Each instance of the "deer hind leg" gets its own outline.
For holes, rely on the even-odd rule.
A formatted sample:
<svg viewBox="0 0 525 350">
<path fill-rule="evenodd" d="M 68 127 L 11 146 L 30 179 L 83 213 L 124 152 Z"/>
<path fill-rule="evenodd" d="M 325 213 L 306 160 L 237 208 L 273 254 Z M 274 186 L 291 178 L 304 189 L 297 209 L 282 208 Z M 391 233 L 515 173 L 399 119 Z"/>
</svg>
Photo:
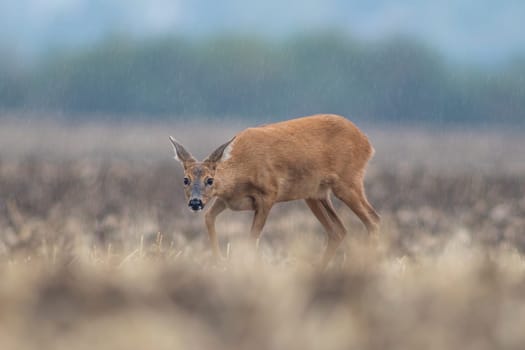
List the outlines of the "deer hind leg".
<svg viewBox="0 0 525 350">
<path fill-rule="evenodd" d="M 273 205 L 273 201 L 267 200 L 264 198 L 254 199 L 255 208 L 254 211 L 254 216 L 251 228 L 250 235 L 256 244 L 256 248 L 263 229 L 271 209 Z"/>
<path fill-rule="evenodd" d="M 370 235 L 376 235 L 379 229 L 380 218 L 375 209 L 371 206 L 366 197 L 362 180 L 356 185 L 350 185 L 341 183 L 333 187 L 334 195 L 345 203 L 358 217 L 363 223 Z"/>
<path fill-rule="evenodd" d="M 334 255 L 339 245 L 344 238 L 347 232 L 344 226 L 335 211 L 329 197 L 321 200 L 317 199 L 306 199 L 305 201 L 313 213 L 323 226 L 327 234 L 328 238 L 327 245 L 321 261 L 321 269 L 324 270 Z"/>
</svg>

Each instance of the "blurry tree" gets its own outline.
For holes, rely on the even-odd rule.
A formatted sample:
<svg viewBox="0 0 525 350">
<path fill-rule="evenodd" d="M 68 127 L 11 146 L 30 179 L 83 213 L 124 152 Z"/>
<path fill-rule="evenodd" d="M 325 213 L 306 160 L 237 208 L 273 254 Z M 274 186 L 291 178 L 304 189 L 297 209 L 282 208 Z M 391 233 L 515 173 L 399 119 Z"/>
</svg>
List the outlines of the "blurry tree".
<svg viewBox="0 0 525 350">
<path fill-rule="evenodd" d="M 74 52 L 57 52 L 24 72 L 7 54 L 0 61 L 0 107 L 4 109 L 27 109 L 66 112 L 70 115 L 85 116 L 91 114 L 113 115 L 117 118 L 133 118 L 143 115 L 159 117 L 188 115 L 281 118 L 321 112 L 338 113 L 361 119 L 407 122 L 420 121 L 448 123 L 453 122 L 523 122 L 525 114 L 525 59 L 517 59 L 505 66 L 485 69 L 455 66 L 445 61 L 437 52 L 409 38 L 395 37 L 375 42 L 365 42 L 333 33 L 319 33 L 315 35 L 300 35 L 278 42 L 272 42 L 255 37 L 239 37 L 223 36 L 205 39 L 164 38 L 136 40 L 113 37 L 93 47 Z"/>
<path fill-rule="evenodd" d="M 27 79 L 22 75 L 24 74 L 20 67 L 16 64 L 16 60 L 7 53 L 0 50 L 0 108 L 18 108 L 24 106 L 24 86 L 23 86 Z"/>
</svg>

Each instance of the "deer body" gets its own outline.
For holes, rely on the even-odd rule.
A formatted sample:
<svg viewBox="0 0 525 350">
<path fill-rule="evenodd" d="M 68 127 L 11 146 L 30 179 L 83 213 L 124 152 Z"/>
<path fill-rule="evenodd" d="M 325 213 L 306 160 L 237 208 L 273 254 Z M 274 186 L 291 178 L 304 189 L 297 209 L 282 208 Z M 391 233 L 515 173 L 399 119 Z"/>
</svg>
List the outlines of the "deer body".
<svg viewBox="0 0 525 350">
<path fill-rule="evenodd" d="M 323 268 L 329 262 L 339 244 L 346 234 L 346 230 L 334 209 L 330 197 L 331 192 L 349 206 L 365 225 L 370 233 L 378 229 L 379 217 L 366 199 L 363 182 L 366 166 L 374 151 L 367 137 L 350 121 L 340 116 L 332 115 L 315 115 L 243 130 L 233 139 L 220 147 L 202 163 L 197 162 L 192 158 L 184 160 L 184 154 L 178 154 L 177 148 L 183 147 L 173 140 L 177 157 L 183 164 L 187 175 L 199 168 L 201 176 L 207 179 L 213 179 L 206 196 L 202 196 L 205 201 L 216 198 L 206 213 L 205 218 L 214 253 L 220 256 L 215 230 L 215 217 L 226 208 L 233 210 L 253 210 L 255 213 L 251 231 L 252 238 L 258 239 L 271 208 L 275 203 L 294 200 L 304 199 L 311 210 L 324 227 L 328 235 L 328 242 L 322 262 Z M 195 194 L 194 188 L 188 197 L 191 203 L 191 193 Z M 202 208 L 207 203 L 202 202 Z"/>
</svg>

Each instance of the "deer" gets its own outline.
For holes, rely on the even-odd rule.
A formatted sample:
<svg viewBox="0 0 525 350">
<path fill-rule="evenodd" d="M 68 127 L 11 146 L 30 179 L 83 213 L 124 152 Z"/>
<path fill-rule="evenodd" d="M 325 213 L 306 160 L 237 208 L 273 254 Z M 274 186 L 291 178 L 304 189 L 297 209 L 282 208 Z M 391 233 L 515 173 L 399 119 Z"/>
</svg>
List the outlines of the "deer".
<svg viewBox="0 0 525 350">
<path fill-rule="evenodd" d="M 250 234 L 254 241 L 258 242 L 271 209 L 277 203 L 303 199 L 311 211 L 324 228 L 327 240 L 320 266 L 323 271 L 337 251 L 338 247 L 348 233 L 331 200 L 332 193 L 355 213 L 366 228 L 370 236 L 377 236 L 381 219 L 365 195 L 364 178 L 367 164 L 375 152 L 366 135 L 351 121 L 339 115 L 319 114 L 245 129 L 220 146 L 202 161 L 198 161 L 174 138 L 170 136 L 176 159 L 182 165 L 184 172 L 183 184 L 185 196 L 190 210 L 197 212 L 207 207 L 204 217 L 213 255 L 217 260 L 222 258 L 215 228 L 216 217 L 226 209 L 237 211 L 254 211 Z"/>
</svg>

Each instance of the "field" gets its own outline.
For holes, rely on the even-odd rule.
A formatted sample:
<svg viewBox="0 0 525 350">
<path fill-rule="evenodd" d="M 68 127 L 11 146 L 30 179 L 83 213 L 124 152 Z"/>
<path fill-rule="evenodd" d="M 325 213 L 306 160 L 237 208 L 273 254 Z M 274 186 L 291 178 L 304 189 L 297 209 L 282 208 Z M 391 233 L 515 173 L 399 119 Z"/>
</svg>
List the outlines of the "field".
<svg viewBox="0 0 525 350">
<path fill-rule="evenodd" d="M 383 219 L 379 242 L 368 241 L 364 228 L 347 207 L 335 203 L 350 232 L 325 274 L 316 271 L 326 236 L 303 202 L 280 204 L 273 209 L 255 256 L 247 239 L 251 214 L 227 212 L 217 218 L 217 228 L 225 261 L 217 264 L 211 258 L 202 215 L 189 212 L 182 194 L 182 171 L 174 160 L 167 135 L 174 135 L 200 159 L 243 127 L 242 123 L 231 121 L 219 124 L 213 122 L 149 124 L 75 124 L 11 119 L 0 123 L 0 349 L 415 349 L 524 349 L 525 341 L 525 140 L 518 132 L 481 130 L 437 130 L 380 125 L 362 127 L 374 144 L 377 154 L 370 164 L 366 184 L 368 197 Z"/>
</svg>

